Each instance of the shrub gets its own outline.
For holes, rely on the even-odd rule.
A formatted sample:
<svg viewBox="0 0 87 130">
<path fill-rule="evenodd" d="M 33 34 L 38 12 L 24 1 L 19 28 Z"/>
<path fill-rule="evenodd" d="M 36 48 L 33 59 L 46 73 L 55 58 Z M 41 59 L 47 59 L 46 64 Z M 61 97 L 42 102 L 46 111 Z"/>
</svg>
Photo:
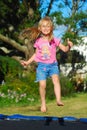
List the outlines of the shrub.
<svg viewBox="0 0 87 130">
<path fill-rule="evenodd" d="M 64 76 L 65 75 L 60 74 L 60 78 L 61 92 L 63 97 L 67 96 L 65 97 L 69 96 L 73 96 L 75 92 L 75 90 L 73 84 L 68 77 Z M 51 79 L 48 79 L 47 82 L 47 86 L 46 90 L 47 88 L 46 93 L 47 98 L 53 100 L 51 99 L 55 99 L 54 90 L 54 89 Z"/>
<path fill-rule="evenodd" d="M 73 84 L 69 78 L 61 74 L 60 77 L 60 82 L 61 86 L 62 96 L 71 96 L 75 93 L 75 89 L 73 85 Z"/>
<path fill-rule="evenodd" d="M 29 72 L 28 73 L 26 69 L 25 71 L 27 72 L 24 77 L 23 74 L 24 71 L 21 65 L 16 61 L 8 57 L 1 57 L 0 55 L 0 67 L 2 71 L 5 75 L 5 84 L 1 85 L 0 88 L 0 102 L 2 106 L 8 104 L 6 105 L 16 104 L 14 103 L 18 104 L 22 103 L 22 105 L 24 104 L 28 104 L 28 105 L 33 102 L 33 103 L 38 101 L 38 99 L 40 99 L 38 83 L 35 83 L 35 77 L 36 73 L 35 71 Z M 74 92 L 74 88 L 72 83 L 69 79 L 69 78 L 62 75 L 60 75 L 60 80 L 62 91 L 62 96 L 68 96 L 73 94 Z M 54 88 L 52 82 L 50 78 L 48 78 L 47 81 L 46 96 L 48 100 L 56 98 L 55 97 L 54 92 Z"/>
<path fill-rule="evenodd" d="M 6 57 L 0 56 L 0 70 L 3 74 L 4 76 L 4 78 L 6 81 L 10 81 L 12 79 L 17 77 L 21 75 L 22 71 L 22 67 L 19 62 L 9 57 Z"/>
<path fill-rule="evenodd" d="M 22 75 L 24 71 L 23 67 L 20 64 L 20 63 L 13 59 L 9 57 L 4 57 L 0 56 L 0 69 L 3 73 L 5 77 L 4 80 L 5 78 L 5 83 L 0 85 L 0 100 L 1 98 L 0 103 L 2 103 L 0 104 L 5 103 L 4 105 L 8 104 L 19 103 L 23 103 L 23 104 L 31 102 L 31 99 L 33 99 L 33 101 L 36 101 L 38 97 L 39 93 L 38 95 L 38 84 L 37 84 L 34 82 L 35 78 L 35 72 L 30 72 L 24 77 L 22 77 Z"/>
<path fill-rule="evenodd" d="M 11 82 L 7 82 L 3 85 L 0 86 L 0 100 L 1 98 L 0 103 L 0 105 L 3 106 L 3 105 L 5 106 L 15 104 L 17 105 L 18 103 L 18 105 L 21 104 L 23 105 L 26 104 L 30 105 L 32 103 L 37 102 L 38 98 L 38 88 L 36 83 L 33 82 L 35 81 L 31 81 L 31 79 L 29 81 L 29 77 L 27 76 L 25 80 L 23 79 L 25 78 L 20 79 L 16 78 L 14 78 L 12 82 L 12 79 Z M 25 82 L 26 79 L 27 82 Z M 32 79 L 33 80 L 33 77 Z"/>
</svg>

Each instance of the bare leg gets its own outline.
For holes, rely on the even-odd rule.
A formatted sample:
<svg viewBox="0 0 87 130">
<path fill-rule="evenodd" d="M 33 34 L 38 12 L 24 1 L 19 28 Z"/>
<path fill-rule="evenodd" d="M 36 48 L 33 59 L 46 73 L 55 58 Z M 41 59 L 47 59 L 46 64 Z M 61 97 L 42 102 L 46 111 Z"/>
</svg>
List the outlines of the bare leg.
<svg viewBox="0 0 87 130">
<path fill-rule="evenodd" d="M 57 105 L 59 106 L 63 106 L 64 105 L 61 100 L 61 88 L 60 83 L 59 76 L 55 74 L 55 75 L 52 76 L 52 80 L 54 85 L 54 92 L 56 97 Z"/>
<path fill-rule="evenodd" d="M 46 80 L 41 80 L 39 83 L 39 87 L 40 85 L 39 89 L 41 100 L 41 112 L 46 112 L 46 103 L 45 99 L 46 93 Z"/>
</svg>

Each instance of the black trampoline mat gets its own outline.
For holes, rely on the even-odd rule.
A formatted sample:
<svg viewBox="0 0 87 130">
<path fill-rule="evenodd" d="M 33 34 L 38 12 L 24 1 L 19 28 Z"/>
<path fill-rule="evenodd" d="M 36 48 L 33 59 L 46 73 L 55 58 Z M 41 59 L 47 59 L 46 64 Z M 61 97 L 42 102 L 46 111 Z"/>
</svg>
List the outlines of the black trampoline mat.
<svg viewBox="0 0 87 130">
<path fill-rule="evenodd" d="M 0 120 L 0 130 L 87 130 L 87 123 L 78 121 L 71 121 L 57 120 L 59 121 L 55 120 L 57 121 L 49 120 Z"/>
</svg>

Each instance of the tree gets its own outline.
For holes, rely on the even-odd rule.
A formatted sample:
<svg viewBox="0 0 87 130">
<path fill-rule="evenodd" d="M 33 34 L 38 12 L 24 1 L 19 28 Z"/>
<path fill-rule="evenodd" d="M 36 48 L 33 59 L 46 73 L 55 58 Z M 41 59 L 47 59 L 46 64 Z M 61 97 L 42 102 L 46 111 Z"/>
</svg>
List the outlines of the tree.
<svg viewBox="0 0 87 130">
<path fill-rule="evenodd" d="M 84 32 L 85 32 L 85 36 L 87 33 L 87 12 L 86 14 L 87 10 L 87 0 L 62 0 L 64 1 L 59 0 L 59 2 L 55 4 L 59 5 L 58 6 L 58 13 L 57 11 L 52 14 L 52 16 L 55 16 L 56 18 L 56 24 L 65 25 L 67 28 L 66 32 L 64 33 L 63 37 L 64 41 L 67 37 L 70 37 L 74 43 L 77 43 L 77 38 L 79 42 L 80 38 L 81 40 L 81 33 Z"/>
<path fill-rule="evenodd" d="M 19 38 L 19 33 L 25 28 L 30 27 L 37 24 L 43 12 L 45 16 L 46 15 L 50 15 L 53 18 L 57 25 L 64 25 L 68 28 L 63 36 L 64 41 L 67 37 L 69 37 L 73 40 L 77 39 L 81 30 L 87 30 L 87 16 L 86 12 L 83 11 L 82 8 L 87 1 L 87 0 L 62 0 L 64 1 L 58 0 L 60 1 L 52 0 L 48 1 L 38 0 L 33 0 L 35 1 L 29 0 L 15 0 L 15 2 L 14 4 L 12 0 L 1 0 L 0 3 L 0 7 L 1 11 L 0 16 L 1 20 L 0 21 L 0 28 L 1 26 L 0 34 L 1 32 L 0 38 L 1 42 L 0 43 L 0 47 L 6 47 L 7 49 L 11 49 L 17 52 L 18 51 L 25 53 L 26 58 L 30 57 L 32 54 L 34 50 L 33 49 L 33 44 L 31 44 L 31 41 L 28 34 L 28 39 L 27 43 L 28 49 L 24 43 L 23 45 L 24 41 L 22 41 L 27 38 L 26 37 L 22 37 L 22 40 L 20 39 Z M 68 12 L 67 17 L 64 15 L 63 17 L 63 12 L 62 10 L 66 7 L 66 8 L 67 13 L 69 10 L 69 14 Z M 53 11 L 53 5 L 57 4 L 58 8 L 57 7 L 54 13 Z M 76 41 L 73 42 L 76 43 Z M 45 8 L 44 6 L 45 3 Z M 47 1 L 47 5 L 46 3 Z"/>
<path fill-rule="evenodd" d="M 38 4 L 38 0 L 33 0 L 35 1 L 29 0 L 15 0 L 15 4 L 12 0 L 1 0 L 0 3 L 0 10 L 1 8 L 0 19 L 1 17 L 0 24 L 1 29 L 0 31 L 1 35 L 0 33 L 0 41 L 1 39 L 0 45 L 2 50 L 2 46 L 7 48 L 8 49 L 13 49 L 11 50 L 18 52 L 16 51 L 20 51 L 24 53 L 25 53 L 26 58 L 27 58 L 32 55 L 33 51 L 31 50 L 33 49 L 32 45 L 29 40 L 28 43 L 28 48 L 22 43 L 25 41 L 21 41 L 19 38 L 19 33 L 20 33 L 22 29 L 33 26 L 40 18 L 40 14 L 38 6 L 39 6 Z M 9 54 L 10 55 L 13 53 Z"/>
</svg>

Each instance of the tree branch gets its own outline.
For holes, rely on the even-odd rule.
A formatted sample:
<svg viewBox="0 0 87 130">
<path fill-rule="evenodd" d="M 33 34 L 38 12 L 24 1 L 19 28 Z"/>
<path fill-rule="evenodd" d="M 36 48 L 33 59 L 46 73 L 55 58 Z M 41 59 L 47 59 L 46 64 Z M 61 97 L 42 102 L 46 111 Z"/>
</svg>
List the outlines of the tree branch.
<svg viewBox="0 0 87 130">
<path fill-rule="evenodd" d="M 1 40 L 9 44 L 14 47 L 20 51 L 24 52 L 24 54 L 27 50 L 28 51 L 26 46 L 21 46 L 20 44 L 13 40 L 1 34 L 0 35 L 0 40 Z"/>
<path fill-rule="evenodd" d="M 49 4 L 48 9 L 46 15 L 49 15 L 50 13 L 50 11 L 52 7 L 54 0 L 51 0 Z"/>
</svg>

